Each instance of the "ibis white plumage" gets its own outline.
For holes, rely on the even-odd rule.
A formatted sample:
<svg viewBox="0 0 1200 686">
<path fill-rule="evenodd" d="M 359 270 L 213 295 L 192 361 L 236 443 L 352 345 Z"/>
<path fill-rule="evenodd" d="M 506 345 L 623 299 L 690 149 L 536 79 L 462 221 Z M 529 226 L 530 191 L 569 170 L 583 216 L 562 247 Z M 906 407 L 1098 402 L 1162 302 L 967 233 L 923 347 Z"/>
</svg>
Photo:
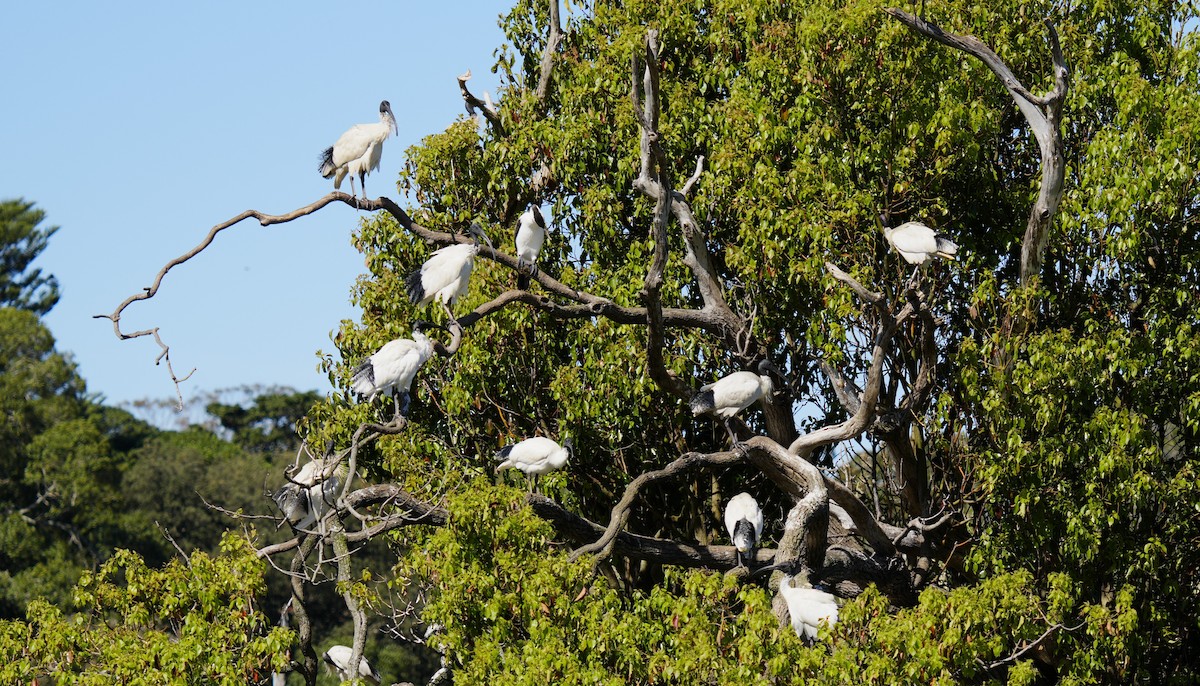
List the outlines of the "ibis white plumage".
<svg viewBox="0 0 1200 686">
<path fill-rule="evenodd" d="M 438 249 L 417 269 L 406 278 L 406 289 L 411 300 L 420 307 L 436 300 L 441 302 L 451 320 L 455 320 L 450 306 L 468 292 L 470 277 L 481 239 L 491 245 L 490 240 L 478 224 L 474 222 L 466 232 L 475 240 L 471 243 L 458 243 Z"/>
<path fill-rule="evenodd" d="M 715 382 L 701 387 L 700 391 L 691 398 L 690 406 L 694 415 L 708 413 L 725 420 L 725 425 L 732 441 L 738 443 L 737 437 L 730 424 L 730 419 L 762 397 L 769 398 L 773 390 L 772 372 L 782 375 L 778 367 L 768 360 L 762 360 L 758 366 L 758 372 L 742 371 L 731 373 Z"/>
<path fill-rule="evenodd" d="M 333 645 L 323 654 L 323 660 L 331 671 L 335 671 L 342 681 L 349 681 L 355 678 L 360 678 L 377 685 L 381 683 L 381 676 L 377 670 L 370 666 L 364 655 L 359 662 L 357 677 L 351 674 L 350 662 L 353 652 L 352 648 L 342 645 Z"/>
<path fill-rule="evenodd" d="M 334 188 L 338 191 L 344 178 L 349 174 L 351 181 L 352 195 L 356 195 L 354 187 L 354 176 L 358 176 L 363 195 L 365 199 L 365 176 L 371 171 L 378 170 L 380 164 L 383 144 L 387 137 L 397 130 L 395 119 L 388 101 L 384 100 L 379 106 L 380 122 L 376 123 L 354 125 L 339 137 L 335 144 L 323 151 L 319 168 L 320 174 L 325 178 L 334 178 Z"/>
<path fill-rule="evenodd" d="M 275 491 L 272 497 L 283 514 L 286 522 L 297 530 L 309 530 L 314 523 L 319 524 L 323 533 L 324 516 L 333 506 L 346 471 L 345 465 L 327 463 L 319 458 L 308 462 L 295 476 L 289 478 L 288 482 Z"/>
<path fill-rule="evenodd" d="M 415 322 L 411 339 L 399 338 L 384 344 L 378 351 L 361 362 L 353 372 L 351 390 L 369 402 L 382 393 L 391 392 L 394 401 L 396 416 L 406 418 L 410 401 L 411 385 L 418 371 L 432 355 L 433 343 L 423 332 L 431 328 L 444 328 L 424 320 Z"/>
<path fill-rule="evenodd" d="M 544 437 L 533 437 L 503 448 L 495 456 L 501 461 L 496 471 L 512 468 L 518 469 L 530 477 L 530 487 L 532 491 L 534 477 L 562 468 L 567 462 L 573 449 L 573 441 L 569 437 L 560 445 L 552 439 Z"/>
<path fill-rule="evenodd" d="M 531 278 L 536 276 L 539 270 L 537 263 L 537 259 L 546 237 L 546 223 L 537 205 L 531 205 L 520 217 L 515 242 L 518 259 L 518 268 L 517 287 L 521 290 L 528 290 Z M 522 272 L 522 269 L 528 269 L 528 274 Z"/>
<path fill-rule="evenodd" d="M 737 551 L 738 566 L 749 566 L 749 562 L 753 561 L 754 551 L 761 536 L 764 523 L 762 512 L 756 500 L 749 493 L 743 492 L 734 496 L 727 504 L 724 515 L 726 528 Z"/>
<path fill-rule="evenodd" d="M 799 577 L 785 576 L 780 583 L 779 590 L 787 605 L 793 628 L 799 636 L 816 641 L 820 624 L 832 627 L 838 620 L 838 608 L 835 597 L 830 593 L 809 587 L 805 576 L 801 575 Z M 793 579 L 799 580 L 800 587 L 793 586 Z"/>
<path fill-rule="evenodd" d="M 958 246 L 945 235 L 936 232 L 929 227 L 919 222 L 907 222 L 891 229 L 884 223 L 883 228 L 886 239 L 907 263 L 919 266 L 934 256 L 954 261 Z"/>
</svg>

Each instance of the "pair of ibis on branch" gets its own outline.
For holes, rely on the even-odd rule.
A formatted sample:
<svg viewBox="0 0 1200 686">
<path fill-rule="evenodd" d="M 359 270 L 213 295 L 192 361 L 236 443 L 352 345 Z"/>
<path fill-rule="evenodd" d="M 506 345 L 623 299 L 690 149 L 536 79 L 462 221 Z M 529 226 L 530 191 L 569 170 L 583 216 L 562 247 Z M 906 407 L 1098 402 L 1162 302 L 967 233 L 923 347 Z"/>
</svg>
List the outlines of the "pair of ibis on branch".
<svg viewBox="0 0 1200 686">
<path fill-rule="evenodd" d="M 472 243 L 458 243 L 441 248 L 433 252 L 420 268 L 412 272 L 406 279 L 406 287 L 411 301 L 421 307 L 438 300 L 443 306 L 452 322 L 455 318 L 449 307 L 468 292 L 469 280 L 480 245 L 480 239 L 492 247 L 491 241 L 478 223 L 473 223 L 468 230 L 468 235 L 474 239 Z M 531 205 L 519 218 L 515 241 L 518 260 L 518 289 L 525 290 L 529 288 L 530 278 L 538 274 L 537 258 L 545 241 L 547 229 L 543 216 L 536 205 Z"/>
<path fill-rule="evenodd" d="M 830 593 L 809 587 L 806 575 L 785 576 L 781 581 L 779 590 L 787 604 L 793 628 L 799 636 L 816 641 L 819 624 L 824 623 L 831 626 L 837 622 L 838 612 L 835 597 Z M 738 565 L 747 567 L 754 561 L 754 552 L 761 537 L 764 524 L 763 513 L 754 497 L 743 491 L 731 498 L 726 507 L 724 515 L 726 528 L 735 547 Z"/>
<path fill-rule="evenodd" d="M 739 442 L 731 423 L 732 418 L 759 399 L 770 398 L 773 391 L 772 373 L 782 376 L 782 371 L 767 359 L 759 363 L 757 372 L 745 371 L 734 372 L 713 383 L 705 385 L 691 399 L 690 405 L 694 416 L 707 413 L 723 419 L 731 440 L 735 445 Z M 958 246 L 947 237 L 919 222 L 908 222 L 891 229 L 881 217 L 884 235 L 888 241 L 904 260 L 919 269 L 922 264 L 934 257 L 954 260 Z"/>
</svg>

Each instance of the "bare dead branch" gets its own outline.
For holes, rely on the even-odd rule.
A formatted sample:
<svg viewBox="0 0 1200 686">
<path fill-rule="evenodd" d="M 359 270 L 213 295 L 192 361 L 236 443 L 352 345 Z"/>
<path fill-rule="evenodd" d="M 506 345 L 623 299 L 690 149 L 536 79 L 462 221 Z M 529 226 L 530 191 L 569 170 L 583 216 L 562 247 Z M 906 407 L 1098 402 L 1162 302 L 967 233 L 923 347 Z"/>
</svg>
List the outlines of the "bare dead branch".
<svg viewBox="0 0 1200 686">
<path fill-rule="evenodd" d="M 549 0 L 549 32 L 547 42 L 543 53 L 540 76 L 535 95 L 538 102 L 544 104 L 547 96 L 553 69 L 554 58 L 562 38 L 560 15 L 559 0 Z"/>
<path fill-rule="evenodd" d="M 687 453 L 661 469 L 643 473 L 632 481 L 626 488 L 622 499 L 613 507 L 608 526 L 600 539 L 576 549 L 570 554 L 570 559 L 574 560 L 586 554 L 595 554 L 598 561 L 605 559 L 611 555 L 616 536 L 623 528 L 628 519 L 634 501 L 644 487 L 657 481 L 665 479 L 698 466 L 734 464 L 744 459 L 740 451 L 729 451 L 709 454 Z"/>
<path fill-rule="evenodd" d="M 481 113 L 488 121 L 498 135 L 503 135 L 504 131 L 501 119 L 497 110 L 487 102 L 474 96 L 467 87 L 466 83 L 472 76 L 470 68 L 465 73 L 457 77 L 457 81 L 468 112 L 473 115 L 477 112 Z"/>
<path fill-rule="evenodd" d="M 705 156 L 701 155 L 697 159 L 695 170 L 693 174 L 684 184 L 680 190 L 680 194 L 685 198 L 690 195 L 703 172 L 704 166 Z"/>
</svg>

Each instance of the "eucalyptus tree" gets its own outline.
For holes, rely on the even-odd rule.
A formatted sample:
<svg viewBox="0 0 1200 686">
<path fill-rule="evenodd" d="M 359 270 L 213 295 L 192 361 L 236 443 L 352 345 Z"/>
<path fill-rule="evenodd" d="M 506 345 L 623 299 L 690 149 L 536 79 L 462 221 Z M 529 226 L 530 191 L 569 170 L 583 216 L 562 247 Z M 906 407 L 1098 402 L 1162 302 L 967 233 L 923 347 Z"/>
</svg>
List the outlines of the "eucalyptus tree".
<svg viewBox="0 0 1200 686">
<path fill-rule="evenodd" d="M 122 338 L 159 333 L 120 331 L 121 311 L 156 294 L 166 273 L 241 219 L 288 223 L 336 202 L 375 211 L 351 236 L 369 270 L 352 290 L 362 321 L 343 322 L 337 338 L 341 359 L 325 358 L 331 383 L 345 392 L 359 360 L 411 329 L 419 311 L 404 297 L 406 277 L 436 249 L 470 243 L 470 226 L 507 237 L 529 206 L 541 207 L 552 226 L 530 275 L 509 238 L 479 247 L 470 286 L 414 385 L 412 412 L 385 425 L 346 392 L 316 404 L 301 424 L 305 452 L 344 463 L 348 473 L 325 527 L 258 550 L 291 577 L 300 648 L 292 667 L 314 683 L 317 659 L 304 594 L 321 575 L 335 579 L 356 625 L 351 666 L 363 655 L 367 613 L 392 615 L 398 636 L 433 646 L 456 681 L 730 681 L 750 678 L 933 683 L 1189 679 L 1197 643 L 1196 442 L 1200 421 L 1196 214 L 1200 95 L 1194 6 L 1184 3 L 940 3 L 917 15 L 875 2 L 589 3 L 579 7 L 524 0 L 500 20 L 508 39 L 493 67 L 504 83 L 494 104 L 471 93 L 469 72 L 457 79 L 466 106 L 482 120 L 462 118 L 408 150 L 398 187 L 412 205 L 334 193 L 284 216 L 250 211 L 216 226 L 202 244 L 107 316 Z M 534 435 L 574 437 L 570 465 L 545 477 L 538 496 L 496 483 L 490 457 L 500 446 Z M 783 371 L 769 394 L 724 427 L 688 407 L 697 390 L 718 378 L 769 362 Z M 808 648 L 791 632 L 779 580 L 801 572 L 847 600 L 827 641 Z M 749 576 L 721 531 L 721 502 L 753 490 L 768 520 L 750 566 L 774 565 L 773 579 Z M 917 220 L 957 244 L 957 260 L 908 275 L 903 259 L 889 250 L 883 227 Z M 399 554 L 389 577 L 352 570 L 353 545 L 386 535 Z"/>
</svg>

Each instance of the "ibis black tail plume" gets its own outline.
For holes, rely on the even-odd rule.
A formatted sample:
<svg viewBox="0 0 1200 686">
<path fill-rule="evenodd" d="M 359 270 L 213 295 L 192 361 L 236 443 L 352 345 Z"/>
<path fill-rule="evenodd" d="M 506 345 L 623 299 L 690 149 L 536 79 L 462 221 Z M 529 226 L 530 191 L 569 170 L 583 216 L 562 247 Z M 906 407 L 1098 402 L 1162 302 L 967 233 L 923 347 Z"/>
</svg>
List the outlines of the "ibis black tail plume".
<svg viewBox="0 0 1200 686">
<path fill-rule="evenodd" d="M 408 296 L 413 303 L 419 303 L 425 298 L 425 291 L 422 282 L 422 278 L 421 269 L 415 270 L 406 277 L 406 288 Z"/>
<path fill-rule="evenodd" d="M 336 170 L 333 160 L 333 147 L 331 146 L 323 151 L 320 156 L 320 160 L 319 171 L 323 178 L 331 178 Z"/>
<path fill-rule="evenodd" d="M 715 398 L 712 390 L 710 389 L 695 394 L 690 401 L 690 407 L 694 415 L 697 415 L 712 411 L 715 407 Z"/>
</svg>

